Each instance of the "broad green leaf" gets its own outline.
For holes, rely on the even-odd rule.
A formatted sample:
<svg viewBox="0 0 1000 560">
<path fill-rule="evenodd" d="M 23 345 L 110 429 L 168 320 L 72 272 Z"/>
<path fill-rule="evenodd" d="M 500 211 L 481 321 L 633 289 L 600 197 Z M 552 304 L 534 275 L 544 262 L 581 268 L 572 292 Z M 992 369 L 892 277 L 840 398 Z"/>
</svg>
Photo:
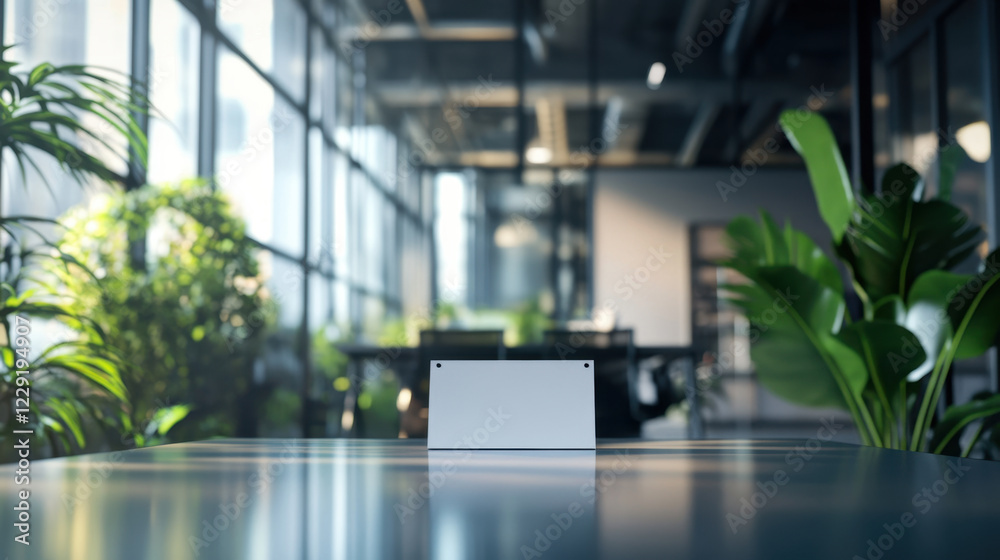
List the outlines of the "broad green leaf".
<svg viewBox="0 0 1000 560">
<path fill-rule="evenodd" d="M 760 217 L 761 221 L 765 254 L 769 265 L 785 265 L 789 264 L 789 251 L 788 246 L 785 242 L 785 235 L 766 211 L 760 211 Z"/>
<path fill-rule="evenodd" d="M 941 453 L 954 438 L 960 435 L 962 430 L 973 421 L 986 418 L 1000 414 L 1000 394 L 994 394 L 985 398 L 973 400 L 966 404 L 949 407 L 946 411 L 942 421 L 935 427 L 929 448 L 934 453 Z"/>
<path fill-rule="evenodd" d="M 913 282 L 926 271 L 952 268 L 971 254 L 982 239 L 982 231 L 961 209 L 942 201 L 915 202 L 910 198 L 889 193 L 878 197 L 867 196 L 860 200 L 844 239 L 838 248 L 838 253 L 851 268 L 854 278 L 872 301 L 878 301 L 887 296 L 895 294 L 905 298 Z M 909 190 L 902 188 L 901 193 L 908 195 Z"/>
<path fill-rule="evenodd" d="M 949 306 L 949 314 L 954 332 L 954 337 L 957 347 L 954 358 L 961 359 L 979 356 L 996 343 L 1000 327 L 1000 250 L 995 250 L 982 264 L 980 272 L 973 276 L 951 300 Z"/>
<path fill-rule="evenodd" d="M 181 405 L 175 405 L 159 409 L 154 415 L 147 429 L 147 435 L 152 435 L 151 431 L 160 436 L 166 435 L 173 426 L 178 422 L 182 420 L 190 413 L 191 406 L 186 403 Z"/>
<path fill-rule="evenodd" d="M 845 327 L 836 337 L 862 357 L 869 379 L 869 387 L 877 394 L 888 395 L 890 404 L 896 402 L 893 397 L 898 394 L 900 382 L 906 379 L 908 374 L 925 361 L 926 355 L 918 338 L 904 327 L 889 321 L 876 320 L 855 322 Z"/>
<path fill-rule="evenodd" d="M 779 123 L 794 148 L 804 159 L 813 188 L 820 214 L 831 231 L 835 243 L 839 243 L 847 229 L 854 206 L 854 191 L 838 145 L 826 120 L 817 113 L 809 113 L 793 110 L 782 112 Z"/>
<path fill-rule="evenodd" d="M 924 194 L 925 184 L 918 172 L 908 165 L 904 163 L 899 163 L 888 169 L 883 176 L 881 194 L 884 196 L 889 195 L 903 199 L 908 199 L 912 201 L 920 201 Z"/>
<path fill-rule="evenodd" d="M 760 284 L 729 286 L 724 288 L 734 294 L 732 301 L 744 310 L 751 324 L 751 354 L 761 383 L 775 394 L 789 401 L 808 406 L 848 408 L 837 378 L 842 378 L 849 391 L 860 393 L 867 381 L 864 365 L 852 350 L 833 338 L 843 321 L 845 305 L 841 294 L 790 266 L 759 268 Z"/>
<path fill-rule="evenodd" d="M 789 264 L 826 286 L 837 292 L 842 292 L 842 286 L 840 273 L 831 259 L 805 234 L 788 226 L 781 233 L 767 212 L 761 211 L 761 224 L 745 216 L 737 217 L 728 224 L 726 230 L 726 241 L 733 252 L 733 256 L 719 264 L 732 268 L 750 279 L 756 278 L 758 267 Z"/>
<path fill-rule="evenodd" d="M 887 321 L 898 324 L 905 324 L 906 318 L 906 307 L 901 298 L 895 294 L 884 297 L 873 305 L 873 319 L 879 321 Z"/>
<path fill-rule="evenodd" d="M 926 360 L 909 374 L 908 380 L 914 382 L 931 372 L 938 357 L 952 336 L 952 326 L 948 314 L 948 304 L 950 297 L 959 291 L 971 279 L 970 275 L 955 274 L 941 270 L 932 270 L 924 273 L 915 280 L 908 297 L 905 326 L 917 336 L 926 354 Z"/>
</svg>

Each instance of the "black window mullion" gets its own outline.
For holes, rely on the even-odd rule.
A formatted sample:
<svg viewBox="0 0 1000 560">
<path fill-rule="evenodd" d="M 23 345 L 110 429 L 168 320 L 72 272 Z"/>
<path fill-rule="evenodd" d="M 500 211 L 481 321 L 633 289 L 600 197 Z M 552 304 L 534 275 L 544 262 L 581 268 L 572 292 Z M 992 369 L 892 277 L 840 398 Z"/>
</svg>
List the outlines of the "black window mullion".
<svg viewBox="0 0 1000 560">
<path fill-rule="evenodd" d="M 1000 10 L 997 9 L 996 0 L 979 0 L 980 18 L 981 51 L 980 55 L 983 86 L 985 117 L 991 131 L 991 156 L 985 166 L 986 183 L 985 187 L 986 199 L 987 230 L 989 247 L 994 251 L 1000 246 L 1000 167 L 997 162 L 1000 157 L 1000 81 L 1000 71 L 1000 42 L 997 38 L 997 34 L 1000 29 Z M 1000 359 L 998 359 L 998 350 L 995 345 L 986 352 L 990 390 L 994 392 L 1000 391 Z"/>
</svg>

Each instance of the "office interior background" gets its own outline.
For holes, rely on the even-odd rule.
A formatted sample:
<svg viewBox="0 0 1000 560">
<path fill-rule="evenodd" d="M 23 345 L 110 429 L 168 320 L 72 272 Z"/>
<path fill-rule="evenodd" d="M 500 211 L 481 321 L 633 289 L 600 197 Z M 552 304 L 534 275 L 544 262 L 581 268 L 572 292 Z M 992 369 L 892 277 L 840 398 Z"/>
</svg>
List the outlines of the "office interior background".
<svg viewBox="0 0 1000 560">
<path fill-rule="evenodd" d="M 970 271 L 997 241 L 997 172 L 990 132 L 998 118 L 996 8 L 991 0 L 809 2 L 802 0 L 498 0 L 487 2 L 448 0 L 0 0 L 5 60 L 24 64 L 87 64 L 133 79 L 147 91 L 150 111 L 140 122 L 148 137 L 148 166 L 127 171 L 126 191 L 209 177 L 252 242 L 256 273 L 239 279 L 254 285 L 257 314 L 225 320 L 227 330 L 214 338 L 194 329 L 190 346 L 165 344 L 164 353 L 179 352 L 149 384 L 138 423 L 151 422 L 162 407 L 191 405 L 161 441 L 227 436 L 420 437 L 426 433 L 425 349 L 456 331 L 473 332 L 497 350 L 477 358 L 516 357 L 519 346 L 546 358 L 586 358 L 588 351 L 606 351 L 610 394 L 624 405 L 609 405 L 606 435 L 661 438 L 790 437 L 815 430 L 816 418 L 843 413 L 786 404 L 758 384 L 751 362 L 749 324 L 721 296 L 724 225 L 734 217 L 764 209 L 830 247 L 803 162 L 775 123 L 783 109 L 817 110 L 830 122 L 856 183 L 872 190 L 889 164 L 904 161 L 926 176 L 932 193 L 940 173 L 938 147 L 957 141 L 969 155 L 955 173 L 953 199 L 990 237 L 962 269 Z M 78 217 L 83 228 L 118 197 L 96 181 L 85 190 L 59 175 L 57 164 L 38 161 L 49 185 L 32 169 L 23 178 L 5 159 L 0 196 L 3 216 Z M 140 267 L 180 257 L 188 230 L 169 219 L 153 220 L 142 238 Z M 996 356 L 958 362 L 946 398 L 957 403 L 998 384 Z M 197 316 L 197 293 L 170 301 L 147 297 L 140 324 L 171 324 L 184 309 Z M 93 438 L 65 453 L 121 446 L 116 437 Z M 196 259 L 187 274 L 222 273 L 226 263 Z M 588 332 L 581 344 L 557 345 L 558 332 Z M 54 326 L 35 343 L 64 336 Z M 836 439 L 858 441 L 849 428 Z"/>
</svg>

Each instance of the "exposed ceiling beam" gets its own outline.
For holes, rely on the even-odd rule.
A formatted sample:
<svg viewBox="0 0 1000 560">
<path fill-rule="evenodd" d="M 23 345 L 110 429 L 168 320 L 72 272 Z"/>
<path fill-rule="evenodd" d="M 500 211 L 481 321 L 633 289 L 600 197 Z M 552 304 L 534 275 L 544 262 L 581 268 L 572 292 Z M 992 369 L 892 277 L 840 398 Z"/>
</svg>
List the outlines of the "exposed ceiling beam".
<svg viewBox="0 0 1000 560">
<path fill-rule="evenodd" d="M 460 153 L 442 154 L 440 159 L 433 165 L 446 166 L 463 166 L 507 168 L 515 167 L 519 158 L 515 150 L 482 150 L 480 151 L 465 151 Z M 673 165 L 676 161 L 676 155 L 664 152 L 637 152 L 625 150 L 613 150 L 599 156 L 596 161 L 602 166 L 614 166 Z M 559 167 L 580 168 L 580 162 L 569 158 L 562 159 L 555 158 L 544 167 Z"/>
<path fill-rule="evenodd" d="M 748 53 L 754 52 L 758 42 L 771 31 L 771 24 L 783 14 L 787 0 L 757 0 L 738 4 L 735 9 L 732 23 L 724 38 L 722 57 L 722 67 L 729 76 L 736 76 L 739 72 Z"/>
<path fill-rule="evenodd" d="M 702 22 L 705 18 L 704 15 L 708 12 L 710 5 L 714 3 L 713 0 L 686 0 L 675 34 L 675 49 L 682 52 L 687 46 L 686 41 L 688 37 L 694 37 L 697 33 Z"/>
<path fill-rule="evenodd" d="M 771 99 L 756 98 L 751 103 L 742 118 L 739 135 L 739 139 L 755 139 L 767 128 L 771 128 L 776 122 L 776 114 L 781 105 L 778 101 Z M 741 152 L 746 146 L 737 146 L 733 143 L 727 143 L 722 153 L 722 159 L 729 161 L 735 161 Z"/>
<path fill-rule="evenodd" d="M 407 6 L 414 20 L 419 28 L 423 29 L 428 27 L 429 23 L 425 8 L 423 4 L 422 0 L 405 0 Z"/>
<path fill-rule="evenodd" d="M 683 142 L 680 152 L 677 157 L 677 165 L 681 167 L 692 167 L 696 162 L 705 140 L 721 109 L 720 103 L 712 102 L 704 102 L 699 108 Z"/>
<path fill-rule="evenodd" d="M 569 158 L 569 146 L 567 122 L 566 108 L 561 98 L 555 98 L 552 103 L 553 107 L 553 117 L 554 139 L 555 148 L 554 153 L 555 159 L 560 160 Z"/>
<path fill-rule="evenodd" d="M 422 0 L 404 0 L 415 24 L 392 24 L 378 27 L 378 33 L 370 33 L 366 26 L 356 26 L 353 31 L 353 37 L 348 35 L 347 40 L 362 38 L 367 41 L 401 41 L 418 39 L 437 41 L 510 41 L 517 38 L 516 27 L 490 22 L 454 22 L 432 25 Z"/>
<path fill-rule="evenodd" d="M 517 34 L 515 26 L 476 21 L 453 21 L 448 23 L 429 25 L 423 28 L 411 23 L 403 23 L 391 24 L 377 28 L 374 33 L 365 26 L 357 26 L 345 31 L 342 35 L 346 41 L 362 40 L 368 42 L 399 42 L 419 40 L 473 42 L 500 42 L 516 40 Z"/>
<path fill-rule="evenodd" d="M 386 105 L 399 108 L 437 106 L 450 100 L 480 107 L 515 107 L 517 103 L 517 89 L 515 84 L 491 78 L 496 85 L 484 89 L 482 81 L 450 82 L 447 93 L 435 85 L 425 83 L 415 84 L 410 80 L 388 81 L 370 80 L 369 85 Z M 659 90 L 651 90 L 642 82 L 603 82 L 598 89 L 598 103 L 605 104 L 615 97 L 622 97 L 629 105 L 674 103 L 689 105 L 692 100 L 728 103 L 732 100 L 731 82 L 727 79 L 703 80 L 692 79 L 665 82 Z M 561 97 L 567 108 L 574 109 L 590 107 L 589 86 L 586 80 L 567 80 L 563 81 L 533 81 L 526 86 L 525 103 L 531 105 L 543 97 Z M 743 95 L 748 98 L 760 98 L 780 101 L 797 100 L 808 90 L 794 83 L 778 81 L 747 81 L 742 86 Z"/>
</svg>

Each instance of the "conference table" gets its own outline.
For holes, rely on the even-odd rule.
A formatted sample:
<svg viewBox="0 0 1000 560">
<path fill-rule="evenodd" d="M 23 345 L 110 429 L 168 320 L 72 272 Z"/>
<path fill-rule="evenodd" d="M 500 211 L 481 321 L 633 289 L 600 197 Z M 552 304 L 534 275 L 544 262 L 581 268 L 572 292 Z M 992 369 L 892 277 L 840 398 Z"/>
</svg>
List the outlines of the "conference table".
<svg viewBox="0 0 1000 560">
<path fill-rule="evenodd" d="M 223 439 L 31 462 L 29 487 L 14 485 L 15 465 L 0 465 L 1 533 L 7 558 L 76 560 L 205 559 L 591 559 L 831 559 L 998 558 L 995 530 L 1000 522 L 1000 463 L 862 447 L 829 441 L 838 425 L 824 421 L 809 440 L 600 441 L 596 450 L 427 450 L 425 440 Z M 30 546 L 14 543 L 16 492 L 30 488 Z"/>
</svg>

